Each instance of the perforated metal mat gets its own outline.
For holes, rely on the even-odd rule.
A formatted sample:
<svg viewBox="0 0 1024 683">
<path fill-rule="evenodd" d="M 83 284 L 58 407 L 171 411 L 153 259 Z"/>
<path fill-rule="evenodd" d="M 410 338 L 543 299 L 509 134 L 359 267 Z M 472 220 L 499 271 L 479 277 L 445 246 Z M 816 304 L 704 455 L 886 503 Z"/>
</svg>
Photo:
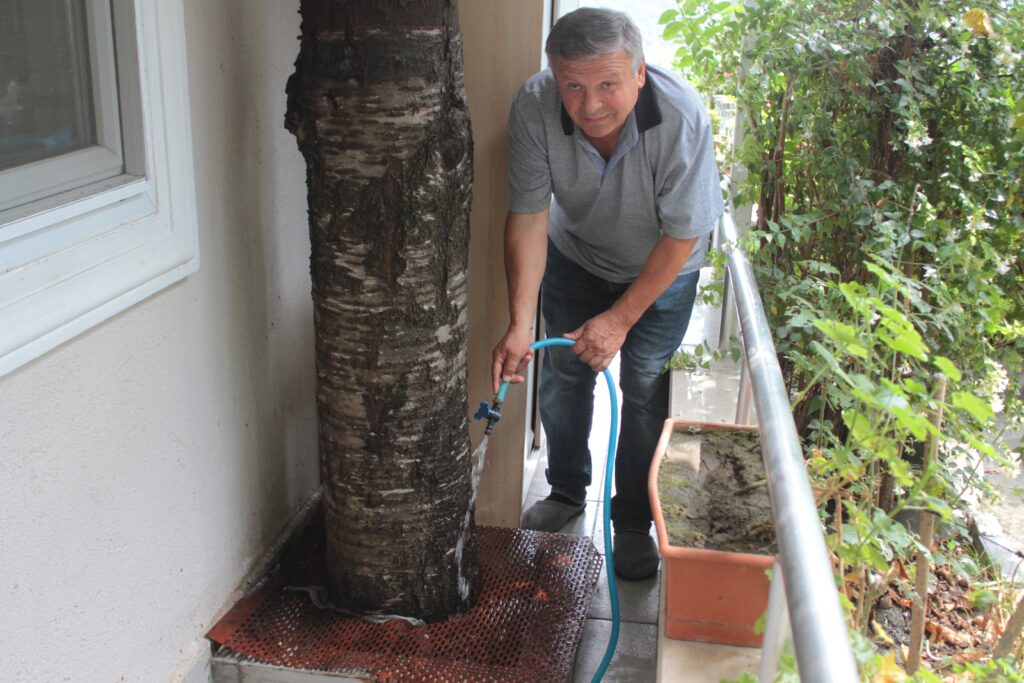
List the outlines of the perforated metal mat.
<svg viewBox="0 0 1024 683">
<path fill-rule="evenodd" d="M 377 681 L 490 681 L 564 681 L 571 672 L 586 615 L 603 561 L 588 538 L 500 528 L 478 527 L 478 552 L 483 582 L 478 604 L 464 615 L 439 623 L 417 626 L 401 621 L 374 624 L 315 607 L 308 594 L 285 589 L 323 581 L 323 526 L 316 518 L 285 552 L 279 565 L 255 590 L 238 602 L 207 636 L 220 646 L 217 656 L 313 672 L 328 672 Z"/>
</svg>

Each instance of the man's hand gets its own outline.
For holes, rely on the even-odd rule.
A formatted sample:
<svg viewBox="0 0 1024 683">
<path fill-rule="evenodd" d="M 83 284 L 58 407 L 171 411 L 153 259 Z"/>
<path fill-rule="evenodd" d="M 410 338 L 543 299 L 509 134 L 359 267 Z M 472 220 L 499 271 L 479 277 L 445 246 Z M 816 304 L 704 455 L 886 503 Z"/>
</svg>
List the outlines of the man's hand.
<svg viewBox="0 0 1024 683">
<path fill-rule="evenodd" d="M 632 325 L 611 309 L 589 320 L 574 331 L 563 336 L 577 342 L 572 348 L 573 353 L 596 372 L 601 372 L 607 368 L 623 344 Z"/>
<path fill-rule="evenodd" d="M 533 359 L 533 351 L 528 347 L 533 340 L 533 330 L 529 327 L 510 326 L 506 333 L 492 352 L 492 390 L 496 394 L 502 381 L 507 381 L 513 384 L 524 382 L 524 378 L 517 373 Z"/>
<path fill-rule="evenodd" d="M 609 310 L 585 322 L 581 327 L 565 336 L 576 341 L 573 352 L 596 372 L 606 369 L 623 344 L 629 331 L 649 307 L 673 282 L 691 253 L 697 238 L 682 240 L 662 235 L 649 255 L 640 274 Z"/>
</svg>

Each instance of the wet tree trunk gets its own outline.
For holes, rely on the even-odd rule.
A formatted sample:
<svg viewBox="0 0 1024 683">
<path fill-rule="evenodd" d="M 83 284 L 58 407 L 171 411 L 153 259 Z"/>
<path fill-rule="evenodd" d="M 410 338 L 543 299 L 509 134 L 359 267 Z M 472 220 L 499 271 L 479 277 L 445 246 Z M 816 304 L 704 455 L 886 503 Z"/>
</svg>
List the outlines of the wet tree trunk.
<svg viewBox="0 0 1024 683">
<path fill-rule="evenodd" d="M 322 477 L 325 490 L 329 589 L 339 607 L 366 614 L 396 614 L 435 621 L 466 611 L 475 600 L 479 584 L 471 496 L 465 352 L 469 218 L 472 148 L 462 76 L 462 48 L 455 3 L 448 0 L 301 0 L 301 49 L 288 85 L 287 128 L 295 134 L 306 161 L 318 378 L 317 394 Z"/>
</svg>

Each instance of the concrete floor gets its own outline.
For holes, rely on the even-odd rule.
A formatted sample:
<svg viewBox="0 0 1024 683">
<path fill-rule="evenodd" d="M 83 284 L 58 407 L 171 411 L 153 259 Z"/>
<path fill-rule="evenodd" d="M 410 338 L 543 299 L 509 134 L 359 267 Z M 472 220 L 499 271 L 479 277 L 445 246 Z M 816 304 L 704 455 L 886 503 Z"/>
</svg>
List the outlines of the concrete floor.
<svg viewBox="0 0 1024 683">
<path fill-rule="evenodd" d="M 656 681 L 672 681 L 682 683 L 717 683 L 723 679 L 737 677 L 744 671 L 756 674 L 761 650 L 678 641 L 665 639 L 659 627 L 659 617 L 662 611 L 660 574 L 645 581 L 616 581 L 620 606 L 620 633 L 615 654 L 604 679 L 610 683 L 652 683 Z M 611 628 L 611 608 L 607 575 L 602 572 L 587 616 L 572 678 L 573 683 L 584 683 L 591 680 L 605 653 Z M 603 507 L 597 470 L 603 478 L 607 438 L 606 434 L 591 441 L 595 472 L 586 510 L 561 529 L 561 533 L 591 536 L 600 554 L 604 555 Z M 544 478 L 545 461 L 541 461 L 531 486 L 527 505 L 546 496 L 549 489 Z M 602 442 L 595 449 L 595 441 Z"/>
</svg>

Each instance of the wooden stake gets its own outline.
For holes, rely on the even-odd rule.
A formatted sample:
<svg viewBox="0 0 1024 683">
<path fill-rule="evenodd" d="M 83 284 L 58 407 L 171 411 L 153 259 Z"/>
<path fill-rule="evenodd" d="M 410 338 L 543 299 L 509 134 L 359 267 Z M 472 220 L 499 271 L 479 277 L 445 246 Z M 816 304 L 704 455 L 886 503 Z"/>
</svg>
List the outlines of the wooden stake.
<svg viewBox="0 0 1024 683">
<path fill-rule="evenodd" d="M 1024 598 L 1021 598 L 1018 602 L 1014 611 L 1007 623 L 1002 636 L 993 651 L 993 659 L 997 659 L 1005 657 L 1009 655 L 1024 626 Z"/>
<path fill-rule="evenodd" d="M 935 514 L 922 509 L 919 530 L 920 543 L 923 548 L 918 550 L 916 565 L 915 587 L 916 595 L 911 608 L 911 623 L 906 670 L 912 676 L 920 666 L 926 613 L 928 604 L 928 580 L 930 573 L 929 552 L 933 541 L 935 518 Z M 943 404 L 945 399 L 947 382 L 945 376 L 939 375 L 935 398 L 938 408 L 930 413 L 931 422 L 937 432 L 941 426 L 943 417 Z M 937 458 L 939 438 L 930 433 L 927 440 L 922 472 L 927 472 L 931 464 Z"/>
</svg>

